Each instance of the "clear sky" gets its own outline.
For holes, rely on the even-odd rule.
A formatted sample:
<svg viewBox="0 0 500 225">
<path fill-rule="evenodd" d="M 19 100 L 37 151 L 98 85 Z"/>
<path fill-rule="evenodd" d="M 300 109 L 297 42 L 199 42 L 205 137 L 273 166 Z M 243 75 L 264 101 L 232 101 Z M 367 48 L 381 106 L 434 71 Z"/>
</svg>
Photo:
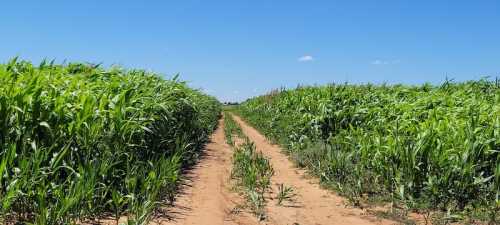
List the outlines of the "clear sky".
<svg viewBox="0 0 500 225">
<path fill-rule="evenodd" d="M 403 83 L 442 82 L 446 76 L 460 80 L 478 79 L 485 76 L 495 77 L 500 75 L 500 1 L 463 1 L 459 0 L 449 1 L 405 0 L 381 1 L 293 1 L 254 0 L 244 1 L 196 1 L 192 0 L 160 1 L 129 1 L 125 0 L 77 1 L 58 0 L 44 1 L 20 1 L 5 1 L 1 4 L 0 23 L 0 61 L 5 62 L 14 55 L 37 63 L 44 58 L 55 59 L 60 62 L 67 60 L 121 65 L 128 68 L 149 69 L 168 76 L 178 73 L 194 87 L 200 88 L 224 101 L 237 101 L 281 87 L 294 87 L 298 84 L 320 84 L 332 82 L 374 82 Z"/>
</svg>

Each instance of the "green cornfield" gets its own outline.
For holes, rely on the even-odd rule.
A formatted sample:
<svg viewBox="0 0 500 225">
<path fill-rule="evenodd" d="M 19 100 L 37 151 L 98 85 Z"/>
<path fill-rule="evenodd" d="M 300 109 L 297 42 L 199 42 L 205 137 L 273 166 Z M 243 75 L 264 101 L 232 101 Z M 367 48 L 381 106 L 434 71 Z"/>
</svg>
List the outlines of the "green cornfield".
<svg viewBox="0 0 500 225">
<path fill-rule="evenodd" d="M 14 59 L 0 67 L 0 223 L 24 222 L 31 224 L 71 224 L 106 215 L 117 218 L 126 215 L 130 224 L 144 224 L 149 220 L 153 210 L 162 203 L 173 199 L 182 168 L 195 162 L 200 150 L 217 124 L 221 108 L 216 99 L 189 88 L 177 79 L 166 80 L 157 75 L 140 70 L 126 70 L 117 68 L 103 69 L 98 66 L 75 63 L 60 65 L 45 61 L 36 67 L 28 62 Z"/>
<path fill-rule="evenodd" d="M 500 208 L 500 80 L 484 80 L 461 82 L 445 82 L 441 85 L 364 85 L 336 84 L 314 87 L 299 87 L 293 90 L 277 90 L 265 95 L 248 100 L 238 107 L 237 113 L 266 135 L 269 139 L 282 145 L 298 165 L 306 168 L 319 178 L 323 184 L 336 190 L 358 205 L 365 200 L 381 200 L 406 209 L 445 212 L 448 216 L 461 218 L 475 216 L 491 221 L 498 220 Z"/>
</svg>

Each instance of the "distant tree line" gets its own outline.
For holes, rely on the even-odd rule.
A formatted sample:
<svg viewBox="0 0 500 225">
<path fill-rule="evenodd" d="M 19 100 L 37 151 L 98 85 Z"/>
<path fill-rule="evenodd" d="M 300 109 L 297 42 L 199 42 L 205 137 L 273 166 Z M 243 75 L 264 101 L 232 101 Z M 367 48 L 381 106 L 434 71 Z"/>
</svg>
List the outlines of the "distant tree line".
<svg viewBox="0 0 500 225">
<path fill-rule="evenodd" d="M 237 102 L 223 102 L 224 105 L 239 105 L 239 103 Z"/>
</svg>

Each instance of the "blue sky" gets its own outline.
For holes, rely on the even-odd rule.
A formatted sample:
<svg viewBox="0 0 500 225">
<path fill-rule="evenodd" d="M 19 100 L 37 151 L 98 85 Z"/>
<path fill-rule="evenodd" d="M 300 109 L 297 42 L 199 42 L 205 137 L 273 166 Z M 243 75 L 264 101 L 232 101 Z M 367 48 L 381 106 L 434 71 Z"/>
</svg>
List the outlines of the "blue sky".
<svg viewBox="0 0 500 225">
<path fill-rule="evenodd" d="M 36 62 L 44 58 L 73 61 L 102 62 L 106 65 L 118 64 L 128 68 L 138 68 L 149 69 L 168 76 L 178 73 L 194 87 L 200 88 L 224 101 L 238 101 L 281 87 L 294 87 L 298 84 L 321 84 L 331 82 L 419 83 L 426 82 L 440 83 L 446 76 L 460 80 L 478 79 L 484 76 L 500 76 L 500 1 L 355 1 L 260 1 L 196 1 L 192 0 L 174 1 L 65 1 L 61 0 L 43 1 L 20 1 L 3 1 L 0 16 L 0 61 L 5 62 L 14 55 Z"/>
</svg>

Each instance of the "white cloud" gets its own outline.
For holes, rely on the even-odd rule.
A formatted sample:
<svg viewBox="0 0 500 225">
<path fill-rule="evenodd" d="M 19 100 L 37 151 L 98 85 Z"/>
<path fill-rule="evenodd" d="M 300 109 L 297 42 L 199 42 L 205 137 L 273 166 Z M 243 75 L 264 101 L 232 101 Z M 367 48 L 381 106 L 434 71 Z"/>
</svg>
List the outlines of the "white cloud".
<svg viewBox="0 0 500 225">
<path fill-rule="evenodd" d="M 371 62 L 372 65 L 389 65 L 396 64 L 400 63 L 400 60 L 382 60 L 378 59 Z"/>
<path fill-rule="evenodd" d="M 306 55 L 302 56 L 299 58 L 298 59 L 299 62 L 303 62 L 314 61 L 314 60 L 313 56 L 309 55 Z"/>
<path fill-rule="evenodd" d="M 376 65 L 381 65 L 386 64 L 386 62 L 381 60 L 375 60 L 371 62 L 371 64 Z"/>
</svg>

